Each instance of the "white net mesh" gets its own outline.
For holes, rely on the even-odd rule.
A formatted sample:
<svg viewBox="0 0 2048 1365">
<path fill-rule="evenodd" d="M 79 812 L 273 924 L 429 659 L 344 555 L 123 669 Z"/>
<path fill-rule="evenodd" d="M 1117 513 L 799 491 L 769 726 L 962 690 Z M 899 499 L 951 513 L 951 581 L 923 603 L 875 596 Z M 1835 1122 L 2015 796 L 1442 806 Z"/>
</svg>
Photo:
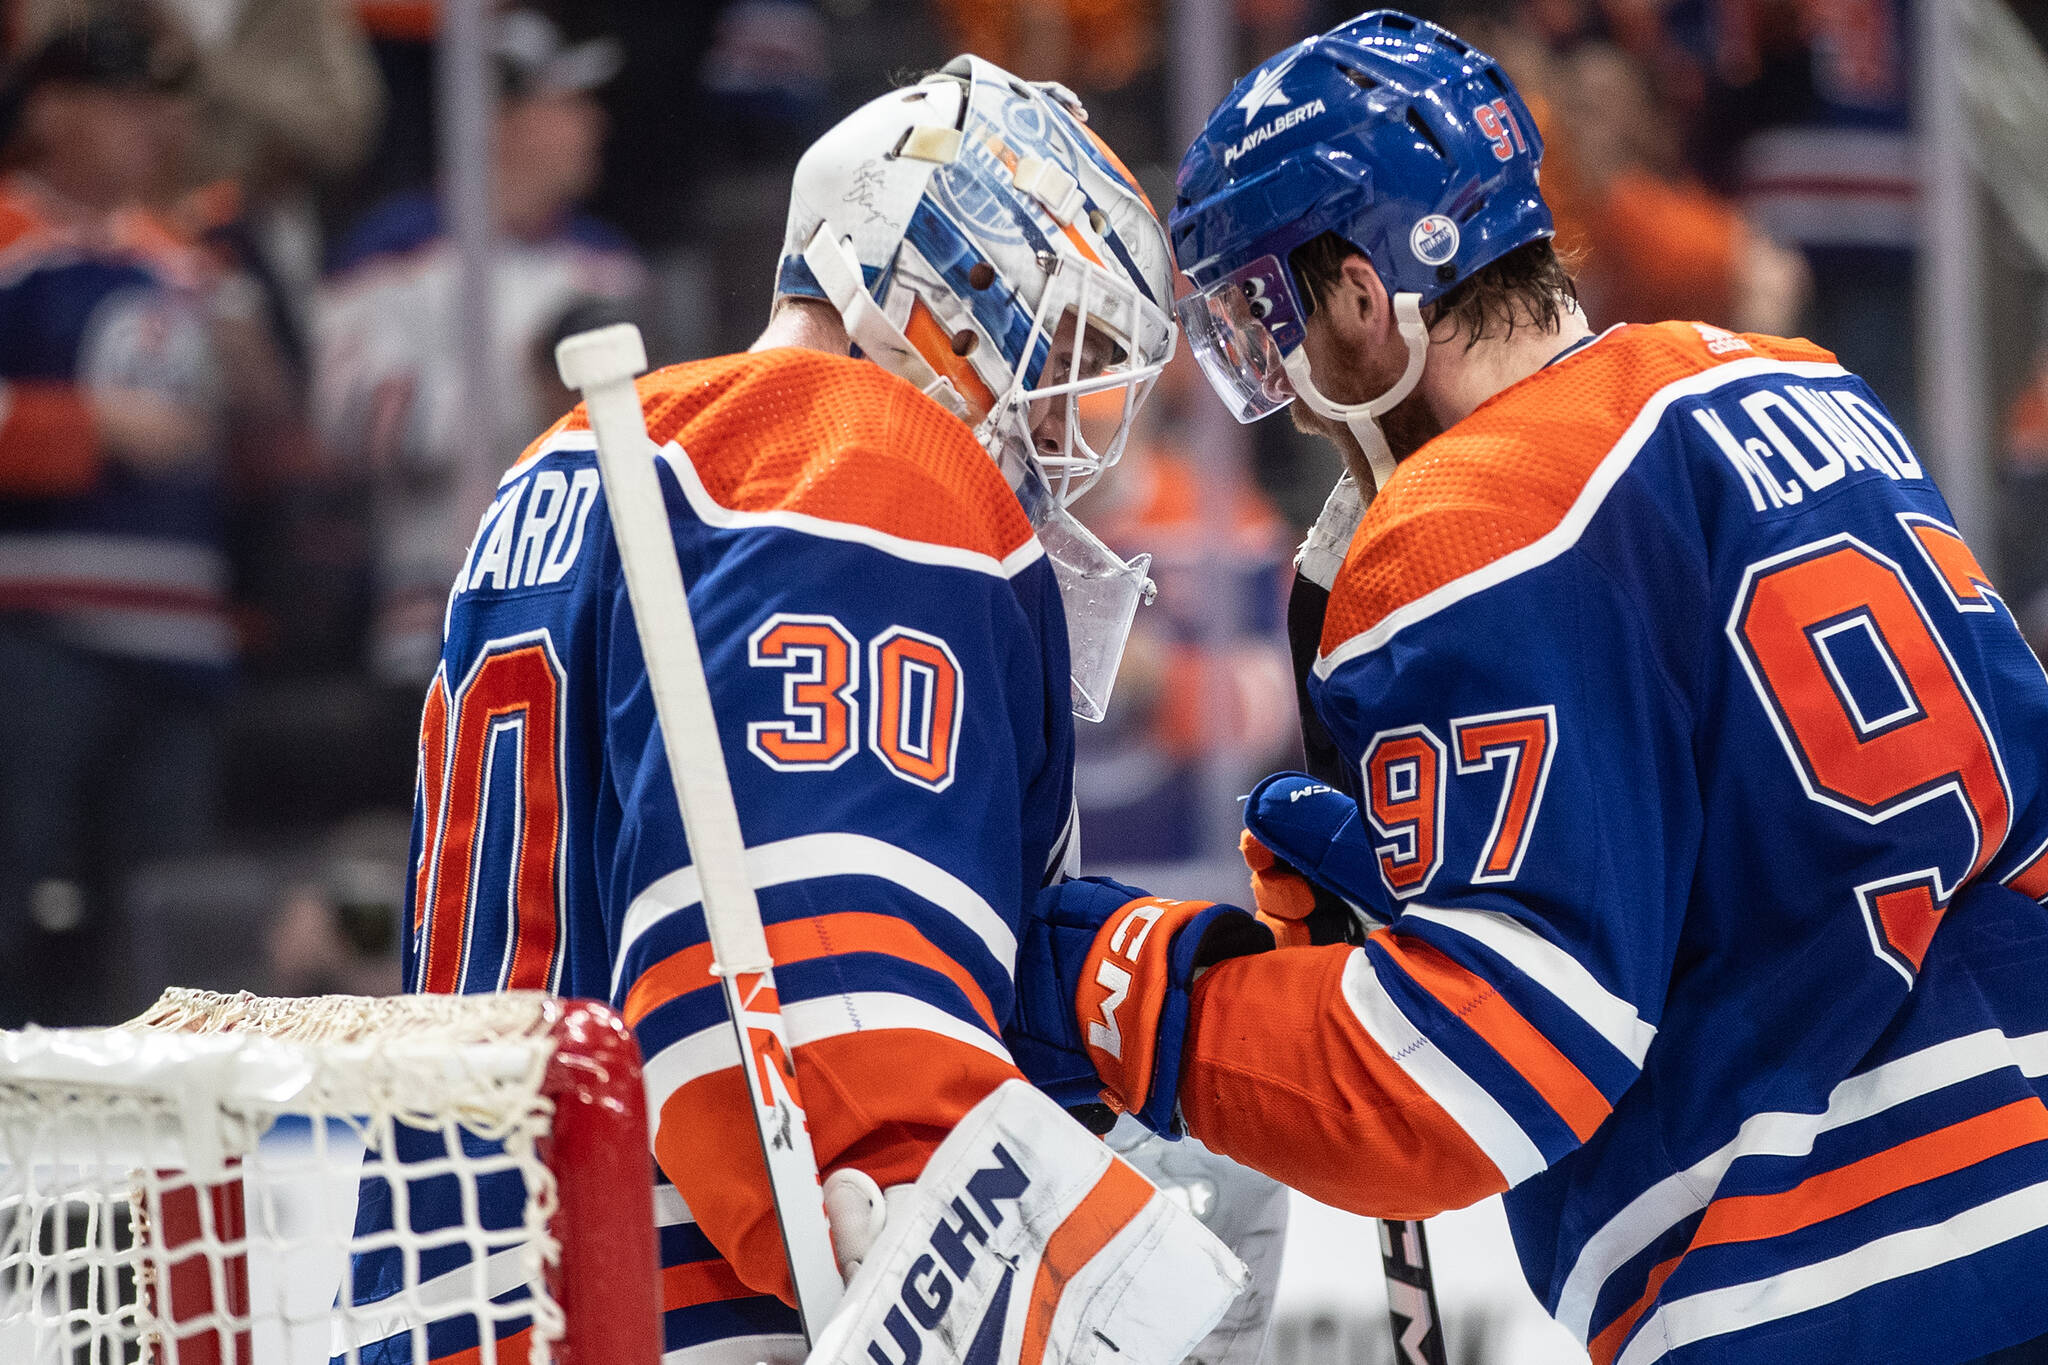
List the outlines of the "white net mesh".
<svg viewBox="0 0 2048 1365">
<path fill-rule="evenodd" d="M 171 991 L 143 1018 L 119 1029 L 0 1033 L 0 1360 L 10 1365 L 267 1365 L 339 1359 L 362 1365 L 455 1358 L 484 1365 L 546 1360 L 564 1321 L 546 1278 L 561 1249 L 549 1231 L 559 1184 L 540 1156 L 554 1107 L 543 1094 L 559 1002 L 539 995 L 272 1000 Z"/>
</svg>

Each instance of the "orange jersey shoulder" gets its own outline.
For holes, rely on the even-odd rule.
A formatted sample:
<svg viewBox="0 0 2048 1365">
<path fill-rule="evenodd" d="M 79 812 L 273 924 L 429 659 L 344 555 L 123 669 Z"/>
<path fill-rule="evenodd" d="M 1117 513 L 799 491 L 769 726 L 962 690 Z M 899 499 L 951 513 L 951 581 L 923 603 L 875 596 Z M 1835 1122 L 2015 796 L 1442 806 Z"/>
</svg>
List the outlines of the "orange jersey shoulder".
<svg viewBox="0 0 2048 1365">
<path fill-rule="evenodd" d="M 1659 389 L 1717 365 L 1748 359 L 1833 362 L 1833 354 L 1809 342 L 1727 332 L 1700 324 L 1670 322 L 1626 327 L 1503 391 L 1406 459 L 1368 509 L 1333 588 L 1320 648 L 1323 653 L 1370 629 L 1399 608 L 1538 540 L 1561 522 L 1601 463 Z"/>
<path fill-rule="evenodd" d="M 48 210 L 43 192 L 18 175 L 0 182 L 0 276 L 13 277 L 51 261 L 64 261 L 84 252 L 100 259 L 127 260 L 146 266 L 165 283 L 186 288 L 201 287 L 210 276 L 204 252 L 173 232 L 162 219 L 139 209 L 124 209 L 109 217 L 100 229 L 87 233 L 57 221 Z"/>
<path fill-rule="evenodd" d="M 33 196 L 14 178 L 0 182 L 0 257 L 9 260 L 48 246 L 56 236 Z"/>
<path fill-rule="evenodd" d="M 673 441 L 687 454 L 706 491 L 719 505 L 735 511 L 797 513 L 923 543 L 967 550 L 1001 560 L 1030 542 L 1033 528 L 996 466 L 965 424 L 906 382 L 870 362 L 808 350 L 789 348 L 725 356 L 671 366 L 642 377 L 637 383 L 650 434 L 658 445 Z M 535 457 L 558 432 L 589 429 L 580 405 L 529 447 L 521 462 Z"/>
</svg>

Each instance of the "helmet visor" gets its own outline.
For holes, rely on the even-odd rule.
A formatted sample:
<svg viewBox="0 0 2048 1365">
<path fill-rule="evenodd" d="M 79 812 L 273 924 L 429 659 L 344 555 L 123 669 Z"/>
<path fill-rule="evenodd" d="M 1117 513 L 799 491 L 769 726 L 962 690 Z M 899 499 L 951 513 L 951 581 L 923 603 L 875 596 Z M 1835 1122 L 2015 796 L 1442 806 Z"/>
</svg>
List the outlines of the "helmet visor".
<svg viewBox="0 0 2048 1365">
<path fill-rule="evenodd" d="M 1300 330 L 1286 276 L 1278 258 L 1268 255 L 1210 285 L 1186 295 L 1175 305 L 1182 331 L 1210 384 L 1239 423 L 1253 422 L 1287 406 L 1296 396 L 1285 372 L 1283 350 L 1275 334 L 1299 338 Z"/>
</svg>

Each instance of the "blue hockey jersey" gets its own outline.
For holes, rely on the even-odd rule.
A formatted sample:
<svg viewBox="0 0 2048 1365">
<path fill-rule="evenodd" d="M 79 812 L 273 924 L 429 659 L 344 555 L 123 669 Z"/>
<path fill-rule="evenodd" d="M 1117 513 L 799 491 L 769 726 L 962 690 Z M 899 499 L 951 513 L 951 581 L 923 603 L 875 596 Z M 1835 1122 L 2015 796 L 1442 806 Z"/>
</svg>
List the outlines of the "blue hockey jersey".
<svg viewBox="0 0 2048 1365">
<path fill-rule="evenodd" d="M 856 1164 L 885 1185 L 912 1180 L 960 1115 L 1015 1071 L 999 1035 L 1012 1010 L 1015 944 L 1022 907 L 1065 860 L 1072 808 L 1072 732 L 1064 619 L 1052 570 L 1011 490 L 966 427 L 910 386 L 865 361 L 783 349 L 675 366 L 640 381 L 660 474 L 821 1167 Z M 450 595 L 443 662 L 424 707 L 405 968 L 409 989 L 444 993 L 536 988 L 610 1001 L 635 1030 L 646 1062 L 668 1359 L 801 1360 L 781 1247 L 736 1050 L 720 994 L 587 424 L 579 408 L 540 440 L 505 477 Z M 358 1257 L 350 1290 L 358 1304 L 403 1295 L 402 1262 L 393 1250 Z M 478 1344 L 476 1319 L 458 1316 L 427 1329 L 433 1359 L 459 1359 Z M 391 1226 L 392 1193 L 376 1181 L 364 1190 L 359 1235 Z M 422 1273 L 460 1285 L 472 1277 L 468 1245 L 449 1246 Z M 438 1208 L 409 1202 L 414 1228 L 452 1217 L 453 1182 Z M 507 1340 L 526 1324 L 513 1312 L 494 1331 Z M 409 1135 L 428 1156 L 442 1137 Z"/>
<path fill-rule="evenodd" d="M 31 618 L 73 647 L 147 666 L 156 681 L 214 689 L 227 682 L 235 654 L 223 520 L 224 488 L 217 440 L 211 428 L 218 388 L 207 314 L 210 283 L 203 257 L 140 209 L 125 209 L 85 226 L 41 183 L 18 173 L 0 178 L 0 612 Z M 139 458 L 111 447 L 96 408 L 131 393 L 147 394 L 193 423 L 194 449 Z"/>
<path fill-rule="evenodd" d="M 1285 950 L 1217 965 L 1198 986 L 1182 1099 L 1190 1129 L 1207 1143 L 1330 1201 L 1380 1216 L 1425 1216 L 1501 1190 L 1530 1285 L 1599 1362 L 1958 1362 L 2048 1331 L 2048 985 L 2048 682 L 1911 449 L 1867 386 L 1811 345 L 1670 323 L 1617 329 L 1501 393 L 1402 464 L 1365 518 L 1336 583 L 1309 692 L 1357 778 L 1390 924 L 1362 945 Z"/>
</svg>

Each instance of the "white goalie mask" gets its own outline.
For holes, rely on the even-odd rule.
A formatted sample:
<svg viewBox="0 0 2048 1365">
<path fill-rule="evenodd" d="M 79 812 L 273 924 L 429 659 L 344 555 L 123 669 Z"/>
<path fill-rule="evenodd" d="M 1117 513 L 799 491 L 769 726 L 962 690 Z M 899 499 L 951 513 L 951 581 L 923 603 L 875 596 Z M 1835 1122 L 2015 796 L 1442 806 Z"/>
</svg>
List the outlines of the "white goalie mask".
<svg viewBox="0 0 2048 1365">
<path fill-rule="evenodd" d="M 1135 608 L 1151 596 L 1147 556 L 1125 563 L 1076 521 L 1065 508 L 1120 458 L 1136 413 L 1174 350 L 1171 257 L 1163 230 L 1137 182 L 1087 126 L 1078 100 L 1059 86 L 1028 83 L 981 59 L 965 55 L 916 84 L 870 101 L 811 146 L 797 166 L 776 292 L 830 301 L 858 352 L 915 385 L 969 424 L 1015 488 L 1059 577 L 1068 627 L 1076 715 L 1101 719 Z"/>
</svg>

